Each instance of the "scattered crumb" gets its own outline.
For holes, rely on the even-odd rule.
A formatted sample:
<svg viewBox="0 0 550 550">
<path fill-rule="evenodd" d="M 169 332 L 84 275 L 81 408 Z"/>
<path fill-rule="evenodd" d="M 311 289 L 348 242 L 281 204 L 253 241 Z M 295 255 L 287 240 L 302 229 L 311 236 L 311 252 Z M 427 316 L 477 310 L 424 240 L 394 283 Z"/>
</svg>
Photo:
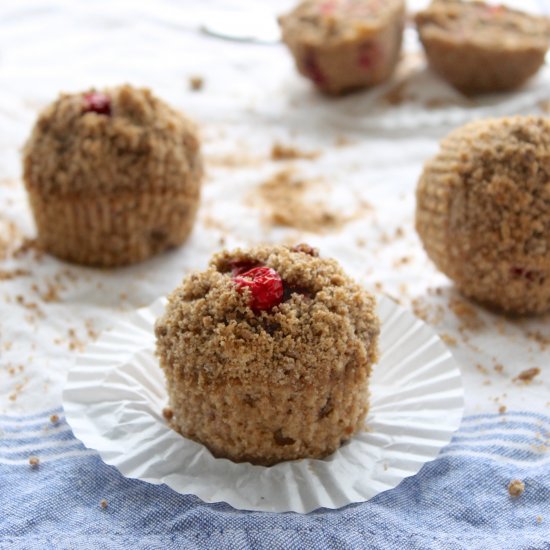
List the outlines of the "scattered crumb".
<svg viewBox="0 0 550 550">
<path fill-rule="evenodd" d="M 383 100 L 390 105 L 395 106 L 400 105 L 410 99 L 405 92 L 408 84 L 407 80 L 403 80 L 395 85 L 383 96 Z"/>
<path fill-rule="evenodd" d="M 449 346 L 456 346 L 457 344 L 457 339 L 452 336 L 448 334 L 444 333 L 440 334 L 440 338 Z"/>
<path fill-rule="evenodd" d="M 541 351 L 544 351 L 550 344 L 550 335 L 542 334 L 539 330 L 534 332 L 529 332 L 526 334 L 527 338 L 539 344 Z"/>
<path fill-rule="evenodd" d="M 30 466 L 33 468 L 37 468 L 39 465 L 40 461 L 38 457 L 36 456 L 30 456 L 28 461 Z"/>
<path fill-rule="evenodd" d="M 541 515 L 539 515 L 536 517 L 536 521 L 539 525 L 541 523 L 543 519 Z"/>
<path fill-rule="evenodd" d="M 525 484 L 521 481 L 516 479 L 514 480 L 513 480 L 509 483 L 508 488 L 509 495 L 515 498 L 521 496 L 523 493 L 525 489 Z"/>
<path fill-rule="evenodd" d="M 194 75 L 189 77 L 189 88 L 193 91 L 199 91 L 203 89 L 204 85 L 204 81 L 203 77 L 196 75 Z"/>
<path fill-rule="evenodd" d="M 98 337 L 98 332 L 94 329 L 93 325 L 93 321 L 89 319 L 88 318 L 85 322 L 85 326 L 87 334 L 90 340 L 95 341 Z"/>
<path fill-rule="evenodd" d="M 540 374 L 541 370 L 540 368 L 531 368 L 523 371 L 516 377 L 512 380 L 515 382 L 519 382 L 519 381 L 523 382 L 527 384 L 532 382 L 534 378 Z"/>
<path fill-rule="evenodd" d="M 461 324 L 460 330 L 475 330 L 483 327 L 484 323 L 479 317 L 473 306 L 462 300 L 454 298 L 449 301 L 449 307 L 456 317 L 460 320 Z"/>
<path fill-rule="evenodd" d="M 49 419 L 52 424 L 55 424 L 59 422 L 59 416 L 56 414 L 54 414 L 50 416 L 50 419 Z"/>
<path fill-rule="evenodd" d="M 31 272 L 27 270 L 21 269 L 15 269 L 10 271 L 0 270 L 0 281 L 4 281 L 11 280 L 18 277 L 30 276 Z"/>
<path fill-rule="evenodd" d="M 292 170 L 283 170 L 275 174 L 261 184 L 249 194 L 249 200 L 254 206 L 259 202 L 266 222 L 272 225 L 294 228 L 294 229 L 319 233 L 339 229 L 345 224 L 358 216 L 359 212 L 351 216 L 347 216 L 336 210 L 332 209 L 320 200 L 311 196 L 323 196 L 319 189 L 323 183 L 319 180 L 302 178 L 295 175 Z"/>
<path fill-rule="evenodd" d="M 502 364 L 498 363 L 493 366 L 494 370 L 499 373 L 502 373 L 504 369 L 504 366 Z"/>
<path fill-rule="evenodd" d="M 484 375 L 488 375 L 488 369 L 479 363 L 475 365 L 476 369 L 482 374 Z"/>
<path fill-rule="evenodd" d="M 78 338 L 75 329 L 68 329 L 68 341 L 69 339 L 68 345 L 70 351 L 77 351 L 82 352 L 85 347 L 85 343 Z"/>
<path fill-rule="evenodd" d="M 271 159 L 275 161 L 279 161 L 301 159 L 312 160 L 317 158 L 320 156 L 320 152 L 316 151 L 309 151 L 311 152 L 302 151 L 295 147 L 290 145 L 284 145 L 278 142 L 273 145 L 271 152 Z"/>
<path fill-rule="evenodd" d="M 100 503 L 100 507 L 103 509 L 106 509 L 108 505 L 108 501 L 105 499 L 101 499 Z"/>
<path fill-rule="evenodd" d="M 163 417 L 168 421 L 172 420 L 174 414 L 172 409 L 168 407 L 167 407 L 162 410 Z"/>
<path fill-rule="evenodd" d="M 445 315 L 444 308 L 440 305 L 433 305 L 425 301 L 421 298 L 415 298 L 411 304 L 414 315 L 433 326 L 440 324 Z"/>
<path fill-rule="evenodd" d="M 352 144 L 354 142 L 348 138 L 348 137 L 340 135 L 335 140 L 334 145 L 337 147 L 344 147 Z"/>
<path fill-rule="evenodd" d="M 500 405 L 498 410 L 499 414 L 505 414 L 507 410 L 507 407 L 504 405 Z"/>
<path fill-rule="evenodd" d="M 212 168 L 218 167 L 227 169 L 251 167 L 256 167 L 264 164 L 266 159 L 261 157 L 251 155 L 245 152 L 240 152 L 238 153 L 230 153 L 214 155 L 208 155 L 206 158 L 206 162 L 209 167 Z"/>
<path fill-rule="evenodd" d="M 43 251 L 40 248 L 36 239 L 24 238 L 21 244 L 14 250 L 13 255 L 16 259 L 30 252 L 34 252 L 37 259 L 43 255 Z"/>
</svg>

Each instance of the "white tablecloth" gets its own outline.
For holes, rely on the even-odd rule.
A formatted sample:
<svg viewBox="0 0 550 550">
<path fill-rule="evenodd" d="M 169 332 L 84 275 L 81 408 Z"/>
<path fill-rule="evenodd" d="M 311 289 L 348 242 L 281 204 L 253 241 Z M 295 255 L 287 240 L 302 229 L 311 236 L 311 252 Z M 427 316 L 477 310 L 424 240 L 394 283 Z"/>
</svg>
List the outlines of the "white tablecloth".
<svg viewBox="0 0 550 550">
<path fill-rule="evenodd" d="M 550 97 L 548 69 L 517 94 L 467 103 L 426 71 L 413 30 L 407 30 L 407 53 L 395 82 L 381 89 L 334 100 L 318 96 L 294 70 L 291 59 L 281 44 L 252 44 L 218 39 L 200 32 L 198 28 L 237 10 L 255 29 L 270 23 L 272 14 L 284 10 L 289 2 L 245 2 L 108 1 L 82 2 L 25 0 L 0 6 L 0 243 L 7 249 L 0 268 L 0 414 L 25 414 L 58 406 L 67 371 L 82 348 L 128 310 L 140 307 L 169 292 L 190 270 L 204 268 L 210 255 L 221 248 L 262 242 L 308 242 L 341 261 L 345 268 L 370 288 L 387 293 L 426 318 L 447 341 L 463 369 L 467 413 L 496 412 L 501 408 L 548 413 L 550 381 L 548 366 L 549 317 L 512 321 L 465 302 L 427 258 L 413 228 L 415 186 L 424 161 L 436 152 L 438 140 L 453 127 L 478 116 L 524 112 L 540 112 L 540 101 Z M 190 240 L 184 247 L 133 267 L 110 271 L 79 268 L 30 251 L 14 257 L 12 251 L 35 232 L 21 181 L 20 152 L 38 111 L 59 93 L 124 82 L 148 86 L 200 123 L 207 171 L 199 219 Z M 322 200 L 328 207 L 353 214 L 362 203 L 358 217 L 336 230 L 316 234 L 265 224 L 258 203 L 251 199 L 259 185 L 275 173 L 292 165 L 298 177 L 320 178 L 311 200 Z M 315 160 L 273 161 L 269 154 L 275 142 L 321 153 Z M 518 373 L 534 366 L 543 371 L 531 384 L 513 380 Z M 197 75 L 205 79 L 202 91 L 191 91 L 188 78 Z M 516 2 L 525 8 L 537 10 L 537 3 Z"/>
</svg>

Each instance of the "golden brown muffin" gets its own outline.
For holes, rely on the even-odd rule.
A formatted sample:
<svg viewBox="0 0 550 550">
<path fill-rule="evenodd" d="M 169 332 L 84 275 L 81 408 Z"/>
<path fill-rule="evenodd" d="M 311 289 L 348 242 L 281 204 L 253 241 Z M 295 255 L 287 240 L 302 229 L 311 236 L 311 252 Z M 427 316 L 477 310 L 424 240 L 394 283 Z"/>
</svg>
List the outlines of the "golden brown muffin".
<svg viewBox="0 0 550 550">
<path fill-rule="evenodd" d="M 225 251 L 214 256 L 207 271 L 188 276 L 171 295 L 165 313 L 156 323 L 157 351 L 166 379 L 174 427 L 183 435 L 206 445 L 215 456 L 264 465 L 300 458 L 321 458 L 330 454 L 362 427 L 368 408 L 368 384 L 372 366 L 376 359 L 379 328 L 374 298 L 348 277 L 334 260 L 322 259 L 307 244 L 295 248 L 262 246 L 248 250 Z"/>
<path fill-rule="evenodd" d="M 336 95 L 381 83 L 390 77 L 398 61 L 402 40 L 404 21 L 404 0 L 304 0 L 290 13 L 279 18 L 283 38 L 294 57 L 298 71 L 314 83 L 323 92 Z"/>
<path fill-rule="evenodd" d="M 85 265 L 106 267 L 125 265 L 140 261 L 183 242 L 192 229 L 198 207 L 202 174 L 202 165 L 196 128 L 189 120 L 145 89 L 138 89 L 126 85 L 102 91 L 91 90 L 85 93 L 63 94 L 40 114 L 24 150 L 24 179 L 37 226 L 39 243 L 48 252 L 62 259 Z"/>
<path fill-rule="evenodd" d="M 502 6 L 489 5 L 484 3 L 458 0 L 435 0 L 427 9 L 417 14 L 416 25 L 431 68 L 460 91 L 466 94 L 473 94 L 504 91 L 518 88 L 537 72 L 543 64 L 546 52 L 550 44 L 550 27 L 548 18 L 534 16 Z"/>
<path fill-rule="evenodd" d="M 550 310 L 550 120 L 542 117 L 514 117 L 473 122 L 453 132 L 442 142 L 439 154 L 426 164 L 417 189 L 416 227 L 428 254 L 438 268 L 451 278 L 465 295 L 493 307 L 515 314 L 533 314 Z"/>
</svg>

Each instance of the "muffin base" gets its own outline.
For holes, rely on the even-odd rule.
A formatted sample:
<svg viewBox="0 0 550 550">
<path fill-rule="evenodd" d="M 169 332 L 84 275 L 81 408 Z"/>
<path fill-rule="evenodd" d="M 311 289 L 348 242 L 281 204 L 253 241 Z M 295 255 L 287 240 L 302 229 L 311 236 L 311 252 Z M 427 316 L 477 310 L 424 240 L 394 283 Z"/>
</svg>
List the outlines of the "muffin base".
<svg viewBox="0 0 550 550">
<path fill-rule="evenodd" d="M 515 51 L 505 50 L 501 51 L 484 49 L 471 45 L 456 45 L 451 42 L 430 39 L 422 41 L 431 68 L 456 89 L 466 95 L 470 95 L 508 91 L 521 87 L 530 78 L 536 74 L 544 63 L 546 50 L 528 49 Z"/>
<path fill-rule="evenodd" d="M 160 252 L 181 245 L 191 232 L 198 207 L 198 197 L 190 197 L 184 193 L 171 191 L 160 193 L 120 193 L 99 196 L 67 195 L 61 197 L 43 196 L 34 190 L 29 190 L 29 198 L 38 231 L 38 243 L 43 250 L 65 261 L 95 267 L 112 267 L 128 265 L 142 261 Z"/>
<path fill-rule="evenodd" d="M 292 460 L 307 457 L 320 459 L 330 455 L 362 427 L 368 410 L 368 370 L 353 367 L 345 370 L 338 379 L 299 391 L 291 385 L 248 388 L 236 383 L 217 385 L 212 384 L 206 392 L 197 386 L 197 382 L 170 375 L 166 368 L 170 406 L 175 416 L 171 424 L 181 434 L 205 445 L 215 457 L 227 458 L 235 462 L 248 462 L 259 465 L 269 466 L 284 460 Z"/>
</svg>

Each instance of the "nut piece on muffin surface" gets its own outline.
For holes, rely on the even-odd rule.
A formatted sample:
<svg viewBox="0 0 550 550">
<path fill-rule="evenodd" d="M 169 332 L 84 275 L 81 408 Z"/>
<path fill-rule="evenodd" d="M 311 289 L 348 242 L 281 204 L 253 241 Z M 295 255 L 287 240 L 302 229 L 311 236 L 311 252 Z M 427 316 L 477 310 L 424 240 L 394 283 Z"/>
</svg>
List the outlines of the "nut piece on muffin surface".
<svg viewBox="0 0 550 550">
<path fill-rule="evenodd" d="M 46 251 L 64 260 L 89 266 L 108 267 L 127 265 L 144 260 L 155 254 L 182 244 L 192 230 L 199 202 L 202 173 L 202 163 L 197 130 L 191 121 L 147 90 L 124 85 L 115 88 L 62 95 L 41 113 L 25 146 L 23 164 L 24 180 L 37 227 L 39 244 Z"/>
<path fill-rule="evenodd" d="M 172 424 L 181 434 L 203 444 L 217 457 L 269 466 L 282 461 L 304 458 L 322 458 L 332 453 L 362 427 L 368 410 L 368 383 L 373 364 L 376 360 L 379 326 L 374 298 L 346 275 L 335 261 L 318 257 L 316 251 L 309 247 L 260 246 L 249 250 L 224 251 L 214 256 L 206 271 L 189 275 L 171 295 L 165 313 L 156 322 L 157 354 L 166 377 L 170 408 L 175 412 Z"/>
<path fill-rule="evenodd" d="M 498 310 L 518 315 L 543 313 L 550 310 L 550 119 L 542 117 L 518 117 L 476 121 L 454 131 L 442 141 L 439 154 L 426 164 L 417 189 L 416 227 L 428 255 L 440 270 L 453 280 L 464 295 Z"/>
<path fill-rule="evenodd" d="M 294 57 L 298 71 L 313 82 L 318 89 L 328 94 L 336 95 L 382 83 L 391 76 L 398 61 L 401 48 L 405 14 L 404 0 L 304 0 L 289 13 L 279 18 L 283 39 Z"/>
<path fill-rule="evenodd" d="M 505 7 L 486 4 L 482 2 L 457 0 L 434 0 L 430 6 L 416 15 L 416 25 L 431 68 L 458 90 L 468 95 L 512 90 L 521 86 L 540 69 L 544 62 L 546 52 L 550 45 L 550 20 L 545 17 L 535 16 Z"/>
</svg>

